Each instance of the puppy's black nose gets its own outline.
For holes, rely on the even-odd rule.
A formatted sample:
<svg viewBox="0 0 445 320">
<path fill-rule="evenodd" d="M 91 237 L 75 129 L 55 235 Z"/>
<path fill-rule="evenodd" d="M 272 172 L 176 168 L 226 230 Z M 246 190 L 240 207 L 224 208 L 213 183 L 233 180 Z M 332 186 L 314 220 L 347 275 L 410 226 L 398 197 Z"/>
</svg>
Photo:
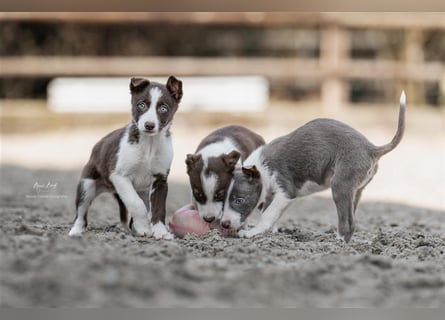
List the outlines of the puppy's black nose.
<svg viewBox="0 0 445 320">
<path fill-rule="evenodd" d="M 215 220 L 215 217 L 211 216 L 206 216 L 202 218 L 208 223 L 210 223 Z"/>
<path fill-rule="evenodd" d="M 155 128 L 155 124 L 152 122 L 145 122 L 144 126 L 147 131 L 151 131 Z"/>
<path fill-rule="evenodd" d="M 221 226 L 226 229 L 229 229 L 231 224 L 229 220 L 226 220 L 221 222 Z"/>
</svg>

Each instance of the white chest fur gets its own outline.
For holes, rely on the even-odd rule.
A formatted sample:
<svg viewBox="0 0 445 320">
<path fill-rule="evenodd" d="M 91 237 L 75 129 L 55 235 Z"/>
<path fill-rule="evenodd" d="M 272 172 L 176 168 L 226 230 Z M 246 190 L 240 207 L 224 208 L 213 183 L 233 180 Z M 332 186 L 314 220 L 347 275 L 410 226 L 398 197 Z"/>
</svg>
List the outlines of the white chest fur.
<svg viewBox="0 0 445 320">
<path fill-rule="evenodd" d="M 120 140 L 120 147 L 117 156 L 117 162 L 113 174 L 128 177 L 132 182 L 135 189 L 138 190 L 145 189 L 151 185 L 155 178 L 154 175 L 160 174 L 167 175 L 170 168 L 173 156 L 173 151 L 171 137 L 162 132 L 155 136 L 147 136 L 141 135 L 138 143 L 129 144 L 128 139 L 128 129 Z"/>
</svg>

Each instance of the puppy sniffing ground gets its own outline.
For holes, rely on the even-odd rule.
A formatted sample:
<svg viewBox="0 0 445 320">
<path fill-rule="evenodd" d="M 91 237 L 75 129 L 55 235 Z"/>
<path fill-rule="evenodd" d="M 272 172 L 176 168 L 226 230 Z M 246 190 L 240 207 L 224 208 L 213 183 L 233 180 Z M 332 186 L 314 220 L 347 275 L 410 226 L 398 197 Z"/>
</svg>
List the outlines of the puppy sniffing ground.
<svg viewBox="0 0 445 320">
<path fill-rule="evenodd" d="M 240 167 L 242 162 L 256 149 L 265 143 L 264 139 L 259 135 L 243 126 L 231 125 L 216 130 L 212 132 L 203 139 L 198 146 L 194 154 L 188 154 L 186 158 L 187 173 L 192 191 L 192 201 L 193 205 L 198 211 L 200 215 L 206 222 L 210 223 L 216 219 L 220 219 L 222 214 L 223 204 L 225 201 L 228 187 L 236 167 Z"/>
<path fill-rule="evenodd" d="M 274 228 L 282 214 L 294 199 L 326 189 L 331 188 L 338 215 L 338 237 L 344 241 L 349 242 L 355 229 L 354 215 L 363 190 L 372 179 L 377 171 L 379 158 L 394 149 L 401 141 L 405 126 L 405 95 L 403 91 L 400 100 L 400 106 L 397 132 L 390 143 L 379 147 L 375 146 L 363 135 L 351 127 L 339 121 L 330 119 L 318 119 L 311 121 L 287 135 L 278 138 L 254 151 L 245 161 L 242 168 L 236 171 L 228 191 L 229 195 L 224 206 L 224 211 L 221 223 L 222 227 L 238 230 L 243 227 L 248 216 L 256 210 L 261 212 L 261 217 L 257 225 L 249 230 L 239 230 L 239 236 L 251 237 Z"/>
</svg>

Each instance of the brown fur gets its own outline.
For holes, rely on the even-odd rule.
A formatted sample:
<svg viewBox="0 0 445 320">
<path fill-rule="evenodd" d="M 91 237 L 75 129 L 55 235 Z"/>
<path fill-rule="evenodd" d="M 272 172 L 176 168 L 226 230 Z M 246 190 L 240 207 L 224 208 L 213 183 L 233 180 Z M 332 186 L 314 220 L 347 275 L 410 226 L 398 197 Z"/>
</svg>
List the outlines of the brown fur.
<svg viewBox="0 0 445 320">
<path fill-rule="evenodd" d="M 233 172 L 237 163 L 240 158 L 243 160 L 247 158 L 249 154 L 257 148 L 265 143 L 263 138 L 249 129 L 235 125 L 231 125 L 216 130 L 204 138 L 198 146 L 195 154 L 189 154 L 186 159 L 187 171 L 192 189 L 192 193 L 195 201 L 203 205 L 209 201 L 222 202 L 225 200 L 227 189 L 233 176 Z M 204 160 L 199 151 L 209 145 L 223 141 L 228 137 L 236 147 L 236 149 L 216 157 L 209 157 L 207 160 L 207 166 L 204 173 L 205 177 L 214 174 L 218 177 L 216 188 L 212 199 L 207 199 L 206 195 L 203 189 L 201 178 L 201 174 L 204 168 Z"/>
<path fill-rule="evenodd" d="M 110 180 L 110 176 L 115 169 L 122 139 L 128 129 L 128 143 L 136 145 L 140 143 L 141 133 L 137 123 L 140 118 L 148 109 L 151 104 L 151 97 L 150 90 L 154 87 L 158 88 L 162 94 L 156 107 L 165 106 L 167 112 L 161 112 L 156 109 L 159 125 L 159 132 L 170 125 L 182 96 L 182 82 L 170 75 L 165 86 L 142 78 L 132 78 L 129 87 L 131 92 L 132 114 L 132 122 L 126 126 L 110 133 L 103 138 L 94 146 L 89 160 L 83 169 L 77 190 L 76 203 L 76 213 L 75 226 L 70 230 L 70 235 L 78 235 L 86 229 L 88 208 L 96 196 L 103 192 L 113 192 L 119 206 L 121 222 L 132 229 L 132 219 L 128 220 L 128 206 L 131 200 L 117 193 L 114 185 Z M 147 192 L 137 192 L 146 207 L 147 211 L 152 210 L 152 222 L 165 222 L 165 204 L 167 193 L 167 171 L 154 176 L 154 182 L 148 187 Z M 87 180 L 93 180 L 94 186 L 87 190 L 84 186 Z M 169 131 L 165 130 L 164 135 L 169 136 Z M 145 230 L 137 234 L 146 234 Z M 140 221 L 138 229 L 142 230 Z M 154 191 L 149 194 L 150 187 Z M 131 171 L 138 165 L 134 165 Z"/>
</svg>

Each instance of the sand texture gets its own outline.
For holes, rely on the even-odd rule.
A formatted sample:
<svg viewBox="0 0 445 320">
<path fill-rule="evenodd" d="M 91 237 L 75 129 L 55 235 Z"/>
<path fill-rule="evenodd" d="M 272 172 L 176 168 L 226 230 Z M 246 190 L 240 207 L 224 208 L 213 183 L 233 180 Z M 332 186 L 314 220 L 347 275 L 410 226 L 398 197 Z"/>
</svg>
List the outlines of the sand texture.
<svg viewBox="0 0 445 320">
<path fill-rule="evenodd" d="M 282 218 L 280 231 L 275 234 L 268 233 L 249 239 L 221 237 L 216 230 L 202 237 L 190 236 L 172 241 L 157 241 L 151 238 L 134 238 L 123 230 L 119 224 L 117 202 L 109 195 L 100 195 L 90 209 L 88 230 L 82 238 L 73 239 L 67 236 L 74 214 L 74 193 L 79 172 L 34 170 L 16 166 L 2 166 L 1 171 L 0 292 L 1 306 L 38 306 L 59 307 L 63 306 L 194 307 L 314 306 L 319 307 L 346 306 L 445 306 L 445 215 L 444 211 L 391 203 L 362 201 L 357 212 L 358 230 L 348 246 L 335 240 L 335 232 L 337 219 L 333 202 L 329 197 L 311 196 L 296 201 Z M 188 185 L 171 182 L 168 203 L 168 220 L 175 210 L 189 201 Z M 57 187 L 39 194 L 33 187 L 36 182 L 57 182 Z"/>
</svg>

